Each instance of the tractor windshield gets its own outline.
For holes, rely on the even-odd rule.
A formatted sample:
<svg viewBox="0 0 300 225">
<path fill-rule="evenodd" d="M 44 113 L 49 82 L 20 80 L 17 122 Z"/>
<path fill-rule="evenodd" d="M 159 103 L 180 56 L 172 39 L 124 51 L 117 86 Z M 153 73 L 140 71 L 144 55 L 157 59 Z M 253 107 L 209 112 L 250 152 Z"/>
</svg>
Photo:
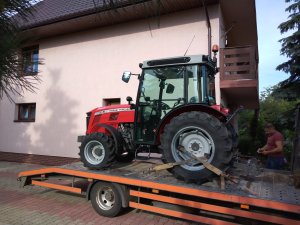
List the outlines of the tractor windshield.
<svg viewBox="0 0 300 225">
<path fill-rule="evenodd" d="M 136 140 L 139 142 L 153 143 L 158 125 L 168 112 L 176 108 L 181 105 L 186 104 L 199 103 L 208 104 L 209 94 L 209 82 L 207 74 L 207 70 L 205 65 L 186 65 L 182 66 L 176 66 L 144 69 L 139 88 L 137 107 L 136 114 L 137 112 L 136 131 Z"/>
</svg>

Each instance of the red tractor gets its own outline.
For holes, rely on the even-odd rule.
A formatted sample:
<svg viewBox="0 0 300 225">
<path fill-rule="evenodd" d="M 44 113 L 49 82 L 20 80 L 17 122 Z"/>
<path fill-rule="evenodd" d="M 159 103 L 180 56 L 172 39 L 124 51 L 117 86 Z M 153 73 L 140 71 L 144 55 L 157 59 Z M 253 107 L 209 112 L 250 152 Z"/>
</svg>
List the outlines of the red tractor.
<svg viewBox="0 0 300 225">
<path fill-rule="evenodd" d="M 80 157 L 85 166 L 91 169 L 100 169 L 108 167 L 115 162 L 129 162 L 133 160 L 137 152 L 147 151 L 153 153 L 161 153 L 163 161 L 167 163 L 186 161 L 186 163 L 173 167 L 170 171 L 178 178 L 190 182 L 202 182 L 214 175 L 198 161 L 191 158 L 191 154 L 197 157 L 205 157 L 210 164 L 222 170 L 226 170 L 231 162 L 236 141 L 235 131 L 229 123 L 230 117 L 227 109 L 216 106 L 214 95 L 214 77 L 217 72 L 216 61 L 205 55 L 196 55 L 145 61 L 140 66 L 142 73 L 137 75 L 139 80 L 136 103 L 131 103 L 133 98 L 127 97 L 128 104 L 115 106 L 99 107 L 87 113 L 87 128 L 86 135 L 78 138 L 81 143 L 80 150 Z M 132 74 L 125 71 L 121 80 L 128 82 Z"/>
</svg>

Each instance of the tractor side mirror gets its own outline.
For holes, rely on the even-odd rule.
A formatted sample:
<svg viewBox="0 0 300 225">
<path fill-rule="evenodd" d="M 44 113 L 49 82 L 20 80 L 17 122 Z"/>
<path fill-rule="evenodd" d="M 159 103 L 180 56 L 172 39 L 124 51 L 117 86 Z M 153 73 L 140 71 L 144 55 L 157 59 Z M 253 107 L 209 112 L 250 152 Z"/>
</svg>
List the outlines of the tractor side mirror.
<svg viewBox="0 0 300 225">
<path fill-rule="evenodd" d="M 122 76 L 122 80 L 126 83 L 128 83 L 130 79 L 131 75 L 131 72 L 127 71 L 125 71 Z"/>
<path fill-rule="evenodd" d="M 175 86 L 171 84 L 168 84 L 166 89 L 166 93 L 171 94 L 174 92 Z"/>
</svg>

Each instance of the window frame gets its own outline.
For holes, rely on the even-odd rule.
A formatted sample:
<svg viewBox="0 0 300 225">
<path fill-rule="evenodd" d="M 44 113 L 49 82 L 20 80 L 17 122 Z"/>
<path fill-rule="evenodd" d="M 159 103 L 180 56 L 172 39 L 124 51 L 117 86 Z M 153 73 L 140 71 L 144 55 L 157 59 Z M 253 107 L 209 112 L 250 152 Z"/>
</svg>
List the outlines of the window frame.
<svg viewBox="0 0 300 225">
<path fill-rule="evenodd" d="M 22 76 L 34 76 L 38 74 L 39 56 L 39 46 L 37 45 L 32 46 L 26 47 L 21 49 L 21 54 L 22 66 L 21 70 L 22 72 Z M 26 64 L 26 57 L 29 56 L 30 54 L 30 59 L 28 60 L 27 61 L 31 64 L 27 65 Z M 30 71 L 26 71 L 26 70 L 29 66 L 31 67 Z M 37 59 L 35 56 L 37 53 Z"/>
<path fill-rule="evenodd" d="M 36 103 L 20 103 L 16 104 L 16 120 L 15 118 L 14 122 L 35 122 L 36 116 Z M 28 117 L 27 119 L 21 118 L 21 107 L 23 107 L 26 106 L 28 107 Z M 34 113 L 34 117 L 35 118 L 31 119 L 33 113 Z M 34 112 L 32 109 L 34 105 Z"/>
<path fill-rule="evenodd" d="M 102 106 L 106 106 L 119 105 L 121 104 L 121 98 L 103 98 L 102 101 Z"/>
</svg>

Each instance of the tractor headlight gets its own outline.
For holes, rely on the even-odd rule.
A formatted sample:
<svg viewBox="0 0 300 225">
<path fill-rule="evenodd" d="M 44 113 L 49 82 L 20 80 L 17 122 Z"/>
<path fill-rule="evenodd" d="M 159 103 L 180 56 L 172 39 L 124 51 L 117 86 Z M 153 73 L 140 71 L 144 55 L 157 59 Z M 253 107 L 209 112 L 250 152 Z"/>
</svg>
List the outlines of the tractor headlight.
<svg viewBox="0 0 300 225">
<path fill-rule="evenodd" d="M 89 112 L 88 114 L 87 112 L 86 123 L 86 129 L 88 129 L 88 127 L 91 115 L 91 112 Z"/>
</svg>

